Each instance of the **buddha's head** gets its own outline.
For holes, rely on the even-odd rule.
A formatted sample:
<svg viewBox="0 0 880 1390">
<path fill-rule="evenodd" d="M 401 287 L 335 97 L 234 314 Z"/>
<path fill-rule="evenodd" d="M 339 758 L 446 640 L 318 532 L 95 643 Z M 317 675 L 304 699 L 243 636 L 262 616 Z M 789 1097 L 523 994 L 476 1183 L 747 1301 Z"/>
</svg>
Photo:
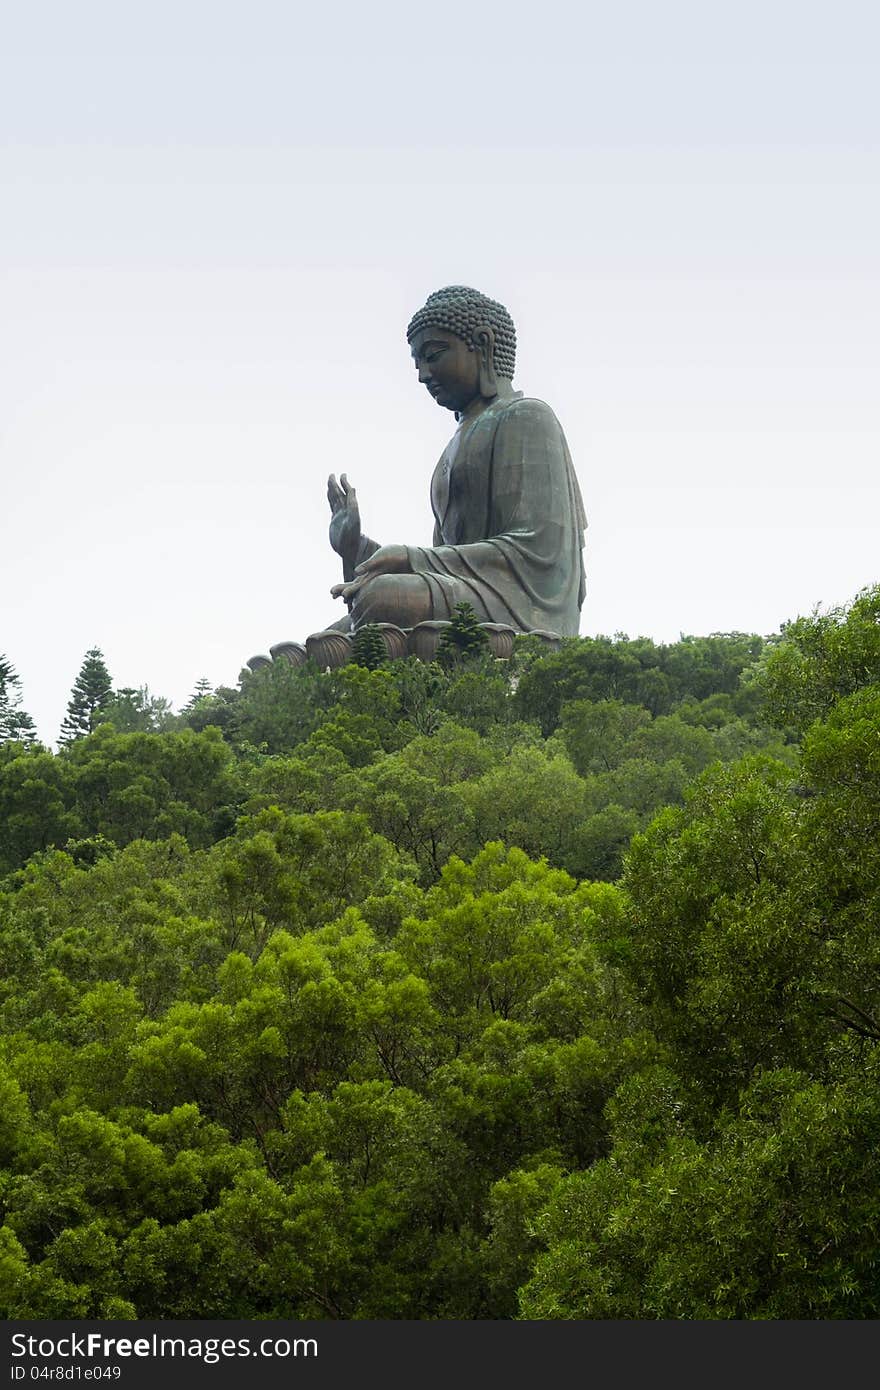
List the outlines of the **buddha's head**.
<svg viewBox="0 0 880 1390">
<path fill-rule="evenodd" d="M 407 337 L 421 382 L 440 405 L 461 414 L 476 398 L 491 399 L 510 386 L 515 366 L 516 336 L 512 319 L 504 306 L 473 289 L 462 286 L 450 286 L 430 294 L 425 304 L 413 317 L 407 329 Z"/>
</svg>

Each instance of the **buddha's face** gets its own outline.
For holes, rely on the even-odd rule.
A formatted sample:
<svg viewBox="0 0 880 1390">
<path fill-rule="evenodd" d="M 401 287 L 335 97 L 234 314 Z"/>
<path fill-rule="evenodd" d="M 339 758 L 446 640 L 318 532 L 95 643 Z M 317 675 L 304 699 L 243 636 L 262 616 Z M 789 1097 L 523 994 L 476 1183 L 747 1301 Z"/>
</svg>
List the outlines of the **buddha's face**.
<svg viewBox="0 0 880 1390">
<path fill-rule="evenodd" d="M 480 393 L 480 362 L 478 353 L 453 333 L 437 327 L 426 327 L 415 334 L 411 342 L 411 350 L 420 381 L 439 405 L 458 413 L 462 413 Z"/>
</svg>

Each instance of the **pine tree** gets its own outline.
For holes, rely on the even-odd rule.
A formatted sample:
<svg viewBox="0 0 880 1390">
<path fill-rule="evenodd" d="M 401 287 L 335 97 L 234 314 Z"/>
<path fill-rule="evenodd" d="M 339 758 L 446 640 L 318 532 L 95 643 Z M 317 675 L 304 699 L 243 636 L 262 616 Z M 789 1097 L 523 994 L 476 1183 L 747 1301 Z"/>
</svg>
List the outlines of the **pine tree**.
<svg viewBox="0 0 880 1390">
<path fill-rule="evenodd" d="M 472 606 L 468 602 L 464 601 L 456 605 L 449 627 L 445 628 L 437 649 L 437 660 L 446 670 L 461 661 L 478 657 L 488 652 L 488 637 L 480 625 L 479 620 Z"/>
<path fill-rule="evenodd" d="M 98 717 L 112 698 L 112 681 L 100 650 L 95 647 L 87 652 L 72 691 L 65 718 L 62 724 L 59 739 L 60 744 L 67 745 L 92 732 L 98 721 Z"/>
<path fill-rule="evenodd" d="M 200 677 L 197 681 L 194 689 L 188 701 L 183 707 L 183 712 L 191 711 L 198 703 L 202 699 L 213 694 L 213 688 L 209 679 L 205 677 Z"/>
<path fill-rule="evenodd" d="M 30 715 L 20 707 L 21 703 L 20 678 L 11 662 L 4 655 L 0 653 L 0 744 L 13 741 L 32 743 L 36 741 L 36 728 Z"/>
<path fill-rule="evenodd" d="M 387 658 L 387 650 L 379 628 L 374 624 L 367 624 L 358 629 L 354 635 L 352 651 L 352 661 L 356 664 L 369 670 L 376 670 Z"/>
</svg>

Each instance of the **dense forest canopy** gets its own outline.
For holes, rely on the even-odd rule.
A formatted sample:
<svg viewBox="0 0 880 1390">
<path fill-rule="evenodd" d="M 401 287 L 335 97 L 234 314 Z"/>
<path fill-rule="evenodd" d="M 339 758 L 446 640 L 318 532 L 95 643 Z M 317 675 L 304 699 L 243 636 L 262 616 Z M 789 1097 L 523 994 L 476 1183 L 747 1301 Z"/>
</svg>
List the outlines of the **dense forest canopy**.
<svg viewBox="0 0 880 1390">
<path fill-rule="evenodd" d="M 8 657 L 0 665 L 0 1312 L 15 1318 L 868 1318 L 880 1311 L 878 1156 L 880 1125 L 880 586 L 841 609 L 796 620 L 771 639 L 733 632 L 664 645 L 622 636 L 565 640 L 555 653 L 524 637 L 510 662 L 495 662 L 478 642 L 445 648 L 440 663 L 382 662 L 378 645 L 363 638 L 353 663 L 333 673 L 276 664 L 215 690 L 202 681 L 180 715 L 147 690 L 114 690 L 99 650 L 90 651 L 73 691 L 58 754 L 37 743 Z"/>
</svg>

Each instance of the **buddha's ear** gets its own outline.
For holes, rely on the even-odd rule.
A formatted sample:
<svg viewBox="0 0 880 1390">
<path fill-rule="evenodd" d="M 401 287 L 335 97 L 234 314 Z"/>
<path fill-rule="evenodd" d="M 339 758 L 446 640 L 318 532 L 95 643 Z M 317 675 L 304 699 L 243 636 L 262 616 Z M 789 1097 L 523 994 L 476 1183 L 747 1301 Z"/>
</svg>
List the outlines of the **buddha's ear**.
<svg viewBox="0 0 880 1390">
<path fill-rule="evenodd" d="M 475 330 L 473 337 L 475 348 L 479 355 L 479 385 L 480 395 L 486 399 L 493 398 L 498 395 L 498 382 L 494 364 L 494 351 L 495 339 L 494 330 L 489 326 L 481 326 Z"/>
</svg>

